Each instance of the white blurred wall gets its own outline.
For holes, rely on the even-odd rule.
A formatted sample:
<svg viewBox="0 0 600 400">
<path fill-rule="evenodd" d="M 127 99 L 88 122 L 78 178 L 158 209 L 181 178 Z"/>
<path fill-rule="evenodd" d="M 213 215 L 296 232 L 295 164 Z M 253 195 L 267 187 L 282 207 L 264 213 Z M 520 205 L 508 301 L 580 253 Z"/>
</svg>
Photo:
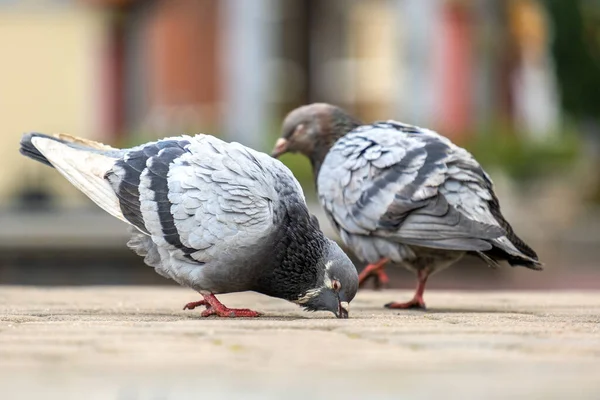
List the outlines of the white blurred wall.
<svg viewBox="0 0 600 400">
<path fill-rule="evenodd" d="M 102 106 L 102 86 L 98 79 L 101 73 L 100 55 L 103 49 L 104 16 L 94 9 L 40 1 L 36 2 L 10 2 L 6 5 L 0 4 L 0 139 L 0 204 L 6 204 L 25 178 L 35 174 L 68 203 L 82 201 L 77 191 L 55 172 L 44 166 L 22 157 L 18 151 L 18 144 L 21 134 L 28 131 L 63 132 L 81 136 L 98 138 Z"/>
</svg>

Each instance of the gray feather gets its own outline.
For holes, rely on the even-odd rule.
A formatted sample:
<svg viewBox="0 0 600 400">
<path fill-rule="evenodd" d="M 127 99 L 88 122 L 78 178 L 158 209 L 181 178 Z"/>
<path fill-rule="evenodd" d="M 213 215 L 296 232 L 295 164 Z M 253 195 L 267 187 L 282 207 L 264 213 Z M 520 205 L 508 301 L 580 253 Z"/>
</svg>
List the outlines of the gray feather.
<svg viewBox="0 0 600 400">
<path fill-rule="evenodd" d="M 396 259 L 406 254 L 397 248 L 407 245 L 459 251 L 486 251 L 497 245 L 512 254 L 527 257 L 518 250 L 506 236 L 507 232 L 494 215 L 489 206 L 493 196 L 489 178 L 469 153 L 433 131 L 391 121 L 358 127 L 337 141 L 326 156 L 317 179 L 320 200 L 329 218 L 340 232 L 342 239 L 363 259 L 373 262 L 385 257 Z M 373 237 L 378 237 L 393 245 L 383 246 L 374 242 Z"/>
<path fill-rule="evenodd" d="M 289 171 L 276 160 L 235 143 L 229 144 L 211 136 L 199 135 L 193 138 L 184 136 L 146 144 L 129 150 L 106 177 L 119 196 L 124 213 L 144 233 L 134 233 L 128 245 L 137 253 L 145 257 L 145 262 L 161 274 L 198 290 L 209 288 L 213 293 L 247 290 L 254 278 L 252 272 L 238 268 L 232 269 L 232 261 L 243 258 L 250 271 L 263 261 L 262 248 L 268 249 L 269 234 L 274 232 L 281 217 L 277 207 L 281 202 L 282 186 L 289 187 L 288 196 L 304 203 L 302 190 Z M 138 196 L 132 196 L 127 180 L 134 182 Z M 247 256 L 253 253 L 249 249 L 255 252 L 261 260 L 255 262 Z"/>
</svg>

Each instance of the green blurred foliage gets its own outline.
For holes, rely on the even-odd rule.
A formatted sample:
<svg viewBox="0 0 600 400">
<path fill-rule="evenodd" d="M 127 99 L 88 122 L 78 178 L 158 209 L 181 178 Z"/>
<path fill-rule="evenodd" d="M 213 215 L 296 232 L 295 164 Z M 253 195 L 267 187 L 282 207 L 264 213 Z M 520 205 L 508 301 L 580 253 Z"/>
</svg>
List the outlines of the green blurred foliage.
<svg viewBox="0 0 600 400">
<path fill-rule="evenodd" d="M 581 140 L 574 130 L 565 130 L 559 133 L 548 135 L 548 139 L 532 141 L 525 132 L 504 132 L 500 129 L 495 129 L 490 131 L 482 132 L 472 135 L 470 140 L 463 145 L 478 161 L 485 168 L 495 167 L 503 169 L 511 178 L 521 182 L 556 174 L 571 166 L 578 158 L 580 152 Z"/>
<path fill-rule="evenodd" d="M 600 112 L 600 0 L 544 0 L 553 26 L 553 33 L 552 50 L 561 96 L 563 111 L 572 118 L 589 119 L 597 119 Z"/>
</svg>

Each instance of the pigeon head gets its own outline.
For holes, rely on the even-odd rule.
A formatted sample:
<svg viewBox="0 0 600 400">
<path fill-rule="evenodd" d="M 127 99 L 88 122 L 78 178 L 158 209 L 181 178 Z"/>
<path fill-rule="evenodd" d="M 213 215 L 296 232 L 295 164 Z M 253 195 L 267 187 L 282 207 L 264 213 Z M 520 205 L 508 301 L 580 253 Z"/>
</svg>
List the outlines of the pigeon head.
<svg viewBox="0 0 600 400">
<path fill-rule="evenodd" d="M 281 137 L 277 141 L 271 155 L 276 158 L 288 152 L 299 152 L 310 158 L 314 165 L 324 158 L 326 154 L 335 141 L 361 124 L 341 108 L 325 103 L 315 103 L 297 108 L 290 112 L 286 117 L 283 124 Z"/>
<path fill-rule="evenodd" d="M 305 292 L 296 302 L 307 310 L 314 311 L 330 311 L 335 314 L 338 318 L 348 318 L 349 310 L 349 304 L 355 296 L 358 289 L 358 275 L 355 266 L 339 246 L 333 240 L 327 239 L 327 244 L 323 257 L 319 262 L 318 269 L 320 273 L 320 277 L 316 280 L 316 285 Z"/>
</svg>

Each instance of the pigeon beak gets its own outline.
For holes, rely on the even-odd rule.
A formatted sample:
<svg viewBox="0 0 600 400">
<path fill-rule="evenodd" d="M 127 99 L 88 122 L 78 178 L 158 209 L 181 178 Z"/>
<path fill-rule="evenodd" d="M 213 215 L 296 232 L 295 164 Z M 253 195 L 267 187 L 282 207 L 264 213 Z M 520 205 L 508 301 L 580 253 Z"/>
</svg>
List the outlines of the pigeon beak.
<svg viewBox="0 0 600 400">
<path fill-rule="evenodd" d="M 339 305 L 337 317 L 343 319 L 347 319 L 349 316 L 349 303 L 344 301 L 343 301 L 339 303 Z"/>
<path fill-rule="evenodd" d="M 287 139 L 281 138 L 279 138 L 276 142 L 275 146 L 271 154 L 272 157 L 277 158 L 288 151 L 287 146 L 288 148 L 288 143 Z"/>
</svg>

